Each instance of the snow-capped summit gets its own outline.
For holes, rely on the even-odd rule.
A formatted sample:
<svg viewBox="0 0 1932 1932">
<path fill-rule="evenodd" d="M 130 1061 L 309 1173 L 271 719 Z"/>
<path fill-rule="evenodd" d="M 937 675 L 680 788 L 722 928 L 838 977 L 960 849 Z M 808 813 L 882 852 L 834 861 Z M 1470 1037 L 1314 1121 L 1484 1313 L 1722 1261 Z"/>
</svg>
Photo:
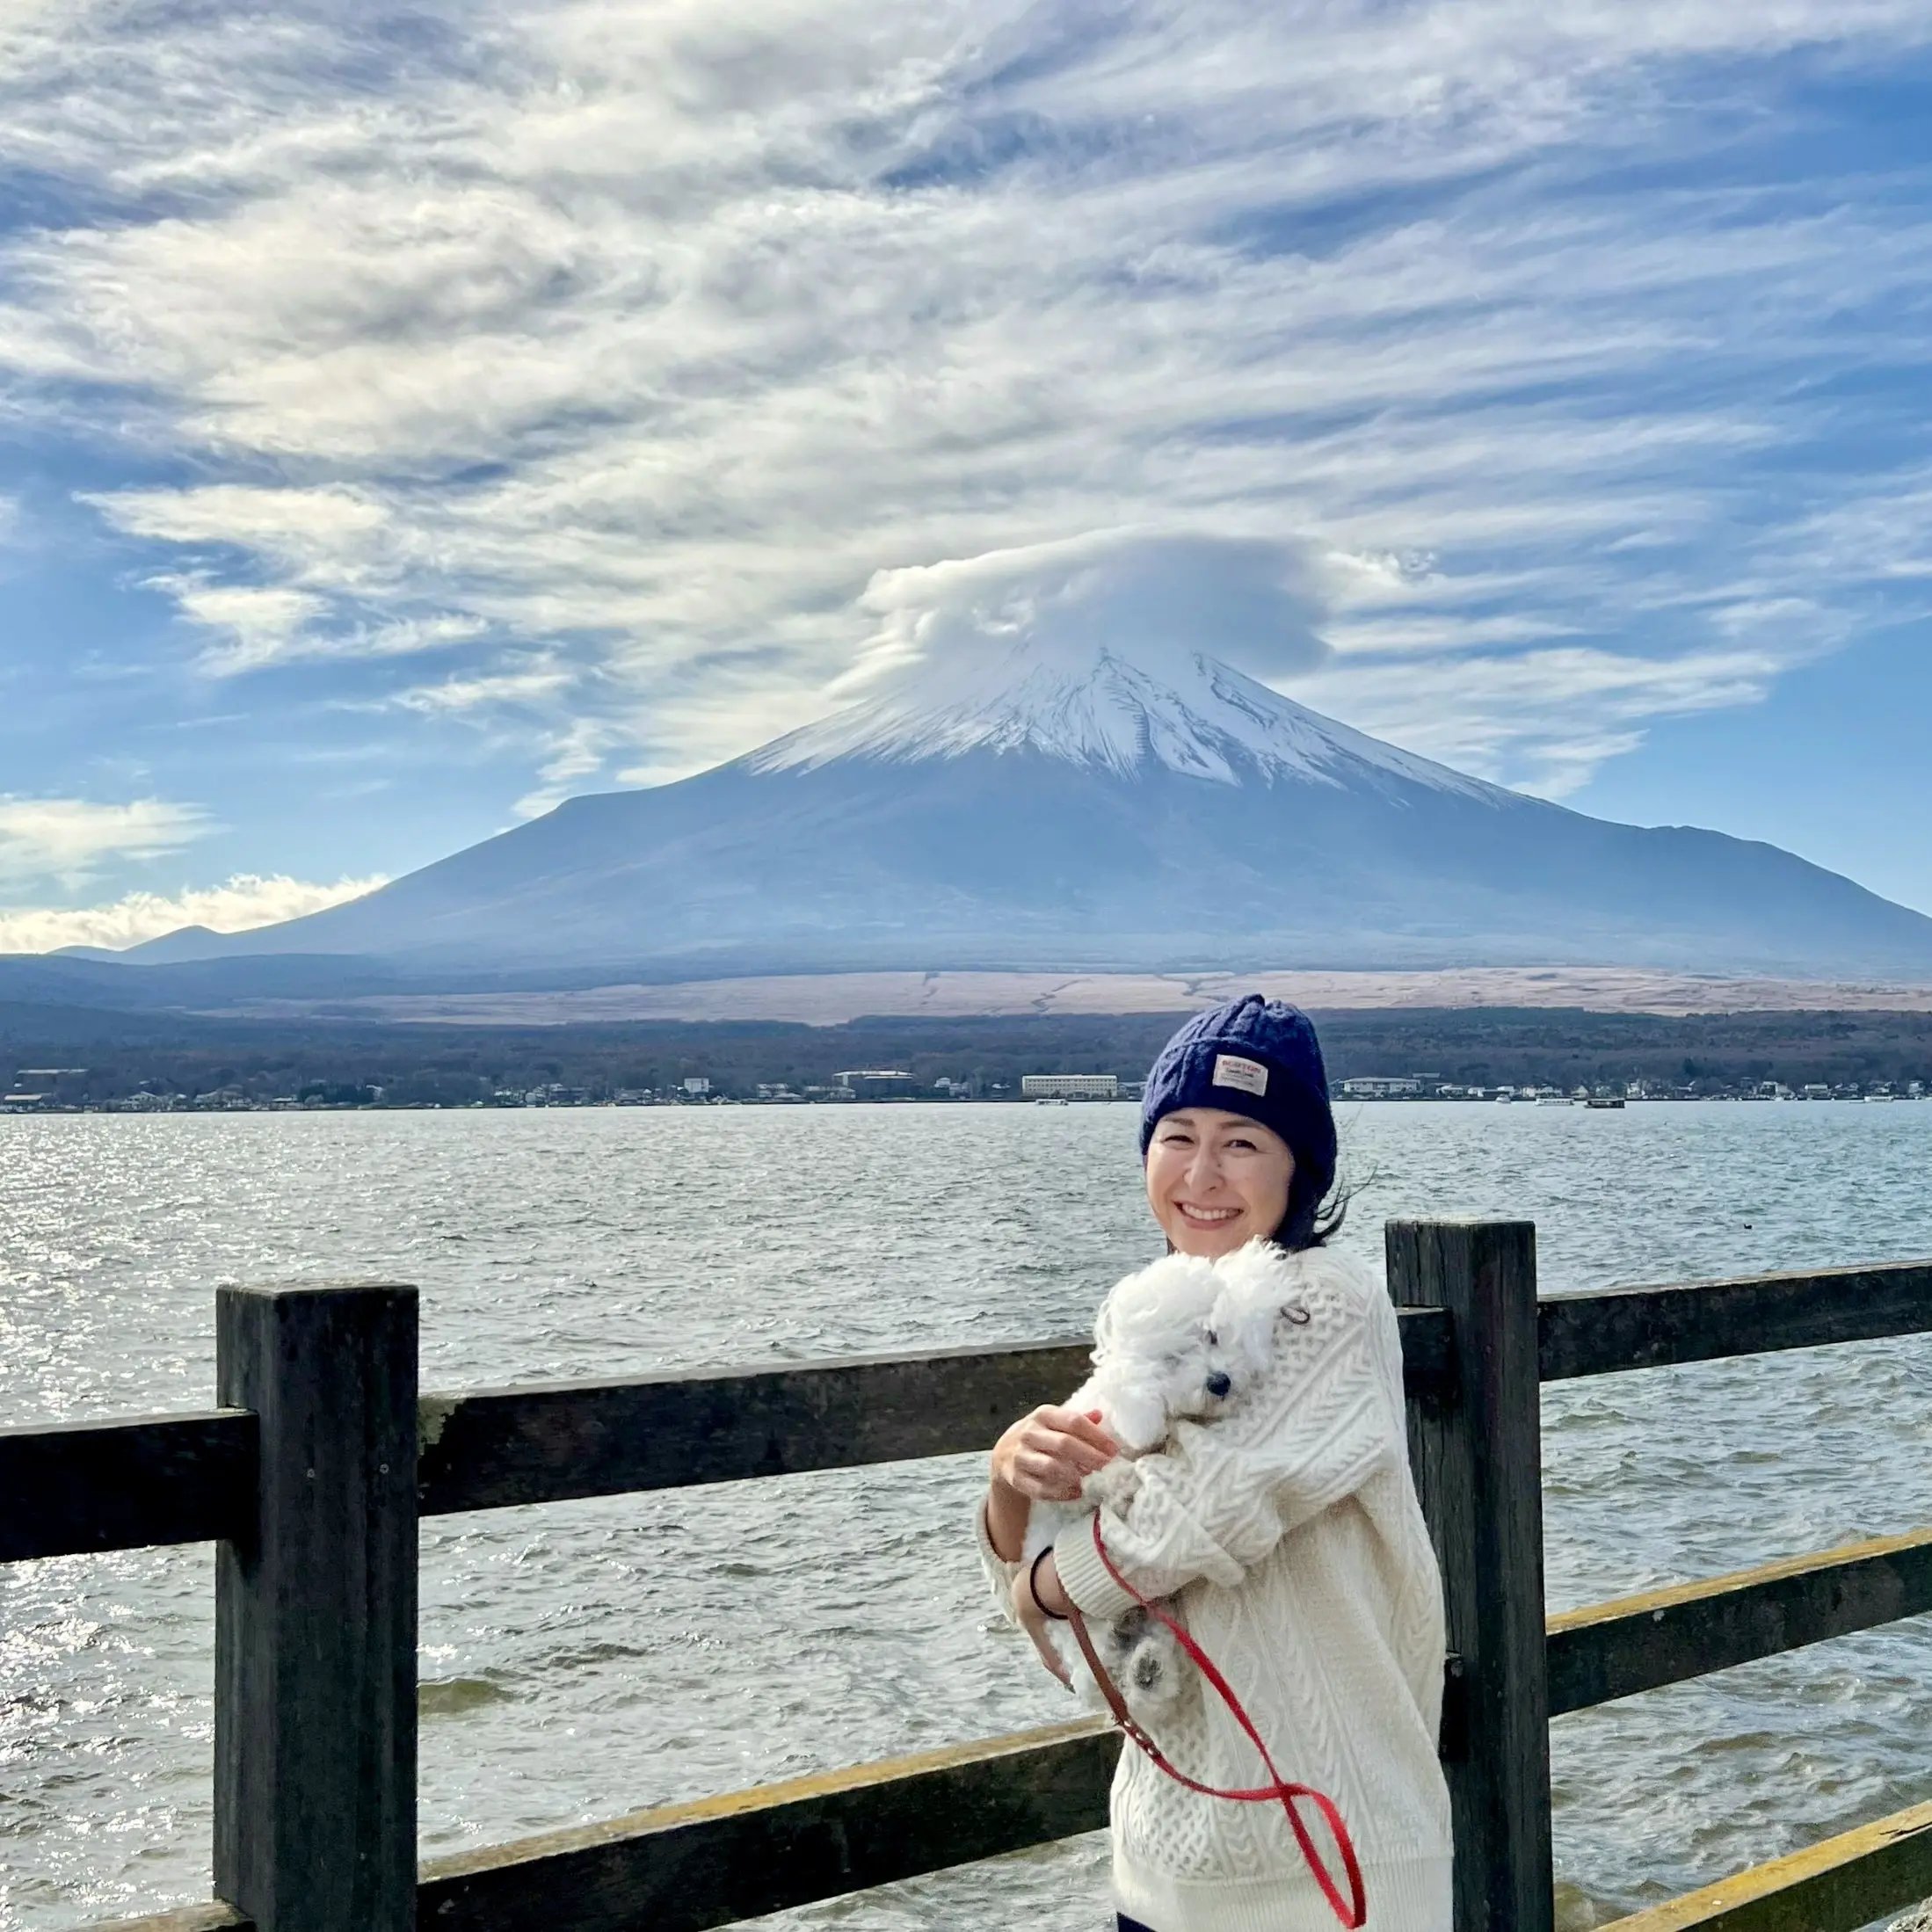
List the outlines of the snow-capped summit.
<svg viewBox="0 0 1932 1932">
<path fill-rule="evenodd" d="M 1043 651 L 1028 638 L 1006 651 L 904 666 L 875 693 L 754 752 L 745 762 L 755 772 L 810 769 L 849 757 L 899 761 L 1028 750 L 1126 777 L 1151 761 L 1188 776 L 1231 786 L 1255 777 L 1340 786 L 1376 773 L 1440 790 L 1499 802 L 1515 795 L 1360 733 L 1295 702 L 1202 650 L 1186 648 L 1129 656 L 1106 643 L 1079 653 Z"/>
</svg>

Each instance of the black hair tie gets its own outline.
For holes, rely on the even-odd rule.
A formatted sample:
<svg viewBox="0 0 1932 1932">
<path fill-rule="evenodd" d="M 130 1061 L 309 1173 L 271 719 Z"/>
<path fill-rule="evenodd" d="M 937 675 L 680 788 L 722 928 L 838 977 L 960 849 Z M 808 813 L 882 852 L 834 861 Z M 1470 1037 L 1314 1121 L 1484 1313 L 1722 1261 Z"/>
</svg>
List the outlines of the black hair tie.
<svg viewBox="0 0 1932 1932">
<path fill-rule="evenodd" d="M 1037 1593 L 1036 1576 L 1040 1564 L 1048 1557 L 1053 1554 L 1053 1545 L 1048 1545 L 1036 1555 L 1028 1572 L 1028 1592 L 1035 1608 L 1043 1616 L 1055 1621 L 1069 1621 L 1064 1613 L 1054 1613 L 1042 1602 Z"/>
</svg>

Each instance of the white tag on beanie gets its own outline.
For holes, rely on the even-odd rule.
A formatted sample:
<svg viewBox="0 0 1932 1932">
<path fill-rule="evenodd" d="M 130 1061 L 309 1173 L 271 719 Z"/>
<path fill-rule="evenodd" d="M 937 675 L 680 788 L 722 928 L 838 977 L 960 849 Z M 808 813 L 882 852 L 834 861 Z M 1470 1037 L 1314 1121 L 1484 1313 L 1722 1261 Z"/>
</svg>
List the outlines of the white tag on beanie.
<svg viewBox="0 0 1932 1932">
<path fill-rule="evenodd" d="M 1268 1070 L 1264 1064 L 1252 1059 L 1231 1055 L 1217 1055 L 1215 1060 L 1211 1079 L 1214 1086 L 1229 1087 L 1257 1096 L 1265 1095 L 1268 1081 Z"/>
</svg>

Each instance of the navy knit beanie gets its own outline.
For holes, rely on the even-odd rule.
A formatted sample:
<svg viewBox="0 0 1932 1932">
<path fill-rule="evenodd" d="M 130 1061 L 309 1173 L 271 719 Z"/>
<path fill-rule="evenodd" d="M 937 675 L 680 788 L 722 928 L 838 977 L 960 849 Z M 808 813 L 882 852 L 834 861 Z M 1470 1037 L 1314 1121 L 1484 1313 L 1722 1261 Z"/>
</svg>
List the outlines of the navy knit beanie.
<svg viewBox="0 0 1932 1932">
<path fill-rule="evenodd" d="M 1192 1017 L 1169 1041 L 1151 1069 L 1144 1093 L 1140 1136 L 1144 1161 L 1158 1121 L 1166 1115 L 1184 1108 L 1204 1108 L 1239 1114 L 1268 1126 L 1288 1144 L 1296 1161 L 1286 1217 L 1275 1238 L 1291 1248 L 1306 1244 L 1320 1202 L 1333 1185 L 1337 1159 L 1337 1139 L 1322 1054 L 1311 1021 L 1296 1006 L 1251 994 Z"/>
</svg>

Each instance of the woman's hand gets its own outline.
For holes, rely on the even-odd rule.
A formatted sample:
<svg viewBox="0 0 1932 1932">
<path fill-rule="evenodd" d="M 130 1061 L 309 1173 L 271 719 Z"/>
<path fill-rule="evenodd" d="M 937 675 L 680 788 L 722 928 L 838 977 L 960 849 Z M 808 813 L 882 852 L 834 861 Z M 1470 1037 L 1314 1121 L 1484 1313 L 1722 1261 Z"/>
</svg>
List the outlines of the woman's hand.
<svg viewBox="0 0 1932 1932">
<path fill-rule="evenodd" d="M 1100 1410 L 1082 1412 L 1048 1405 L 1038 1408 L 1006 1430 L 991 1453 L 993 1478 L 1030 1500 L 1069 1502 L 1079 1499 L 1085 1478 L 1113 1459 L 1119 1448 L 1100 1425 Z"/>
<path fill-rule="evenodd" d="M 1080 1411 L 1049 1405 L 1036 1409 L 1007 1429 L 993 1448 L 986 1524 L 992 1547 L 1004 1561 L 1017 1561 L 1024 1540 L 1031 1501 L 1072 1501 L 1079 1498 L 1086 1478 L 1114 1459 L 1119 1448 L 1100 1424 L 1100 1410 Z"/>
</svg>

